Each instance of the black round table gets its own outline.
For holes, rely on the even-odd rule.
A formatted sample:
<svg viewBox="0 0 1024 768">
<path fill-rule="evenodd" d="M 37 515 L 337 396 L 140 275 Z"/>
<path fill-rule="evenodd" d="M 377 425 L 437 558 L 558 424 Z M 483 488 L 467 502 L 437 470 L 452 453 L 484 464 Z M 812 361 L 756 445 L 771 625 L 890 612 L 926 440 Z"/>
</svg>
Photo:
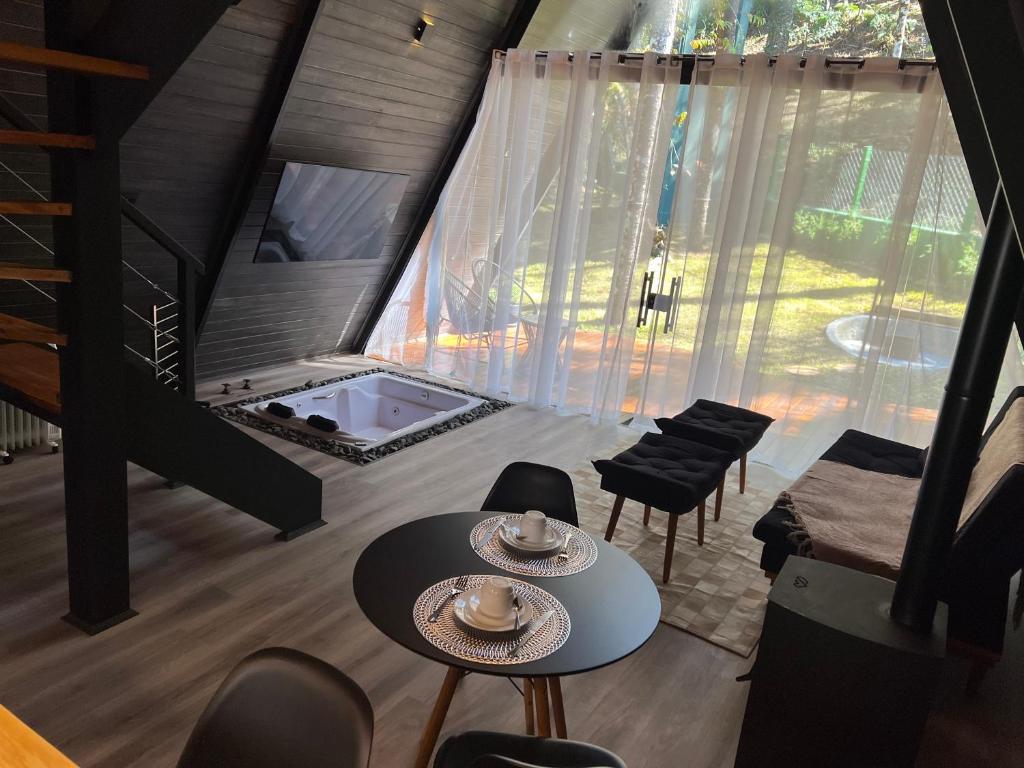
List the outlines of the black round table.
<svg viewBox="0 0 1024 768">
<path fill-rule="evenodd" d="M 523 678 L 534 693 L 545 693 L 537 699 L 541 736 L 547 724 L 547 680 L 551 681 L 556 728 L 559 723 L 561 701 L 559 677 L 590 671 L 617 661 L 639 649 L 653 634 L 660 616 L 660 598 L 650 575 L 625 553 L 598 537 L 593 537 L 598 548 L 597 561 L 589 568 L 575 575 L 556 577 L 532 577 L 512 574 L 483 560 L 471 547 L 468 534 L 477 523 L 497 513 L 476 511 L 454 513 L 418 519 L 381 535 L 362 552 L 355 566 L 353 585 L 356 599 L 368 619 L 388 637 L 416 653 L 449 666 L 449 671 L 422 739 L 417 765 L 426 766 L 460 676 L 467 672 Z M 566 609 L 572 622 L 569 637 L 557 651 L 542 659 L 514 665 L 490 665 L 468 661 L 449 655 L 425 640 L 413 621 L 413 604 L 425 590 L 444 579 L 469 574 L 502 574 L 534 584 L 556 597 Z M 527 699 L 527 727 L 530 732 L 532 705 Z"/>
</svg>

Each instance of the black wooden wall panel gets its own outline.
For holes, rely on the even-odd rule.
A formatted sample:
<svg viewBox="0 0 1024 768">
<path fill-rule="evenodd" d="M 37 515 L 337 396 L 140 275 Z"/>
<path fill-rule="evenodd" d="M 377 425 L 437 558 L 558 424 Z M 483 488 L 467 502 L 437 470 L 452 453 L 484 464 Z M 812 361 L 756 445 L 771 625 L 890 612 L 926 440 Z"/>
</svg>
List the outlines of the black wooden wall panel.
<svg viewBox="0 0 1024 768">
<path fill-rule="evenodd" d="M 282 42 L 297 13 L 295 3 L 284 0 L 246 0 L 229 9 L 122 140 L 122 191 L 143 211 L 198 257 L 205 258 L 215 241 L 249 139 L 252 121 L 259 110 L 267 80 L 280 51 Z M 125 259 L 170 293 L 176 293 L 175 261 L 127 222 L 123 231 Z M 150 306 L 167 300 L 131 272 L 126 270 L 126 302 L 147 318 Z M 129 317 L 126 323 L 131 344 L 151 348 L 146 327 Z"/>
<path fill-rule="evenodd" d="M 370 307 L 474 91 L 489 62 L 490 52 L 515 4 L 515 0 L 328 0 L 308 44 L 308 53 L 284 111 L 282 126 L 271 150 L 271 162 L 245 220 L 243 230 L 231 254 L 199 348 L 198 370 L 200 377 L 219 376 L 351 348 L 352 341 Z M 276 174 L 286 161 L 300 161 L 408 174 L 409 184 L 380 259 L 312 264 L 252 264 L 252 259 L 276 183 Z M 424 47 L 412 43 L 412 30 L 422 14 L 434 22 L 433 35 Z M 265 14 L 273 3 L 267 0 L 260 4 Z M 238 10 L 249 10 L 248 0 L 243 0 Z"/>
<path fill-rule="evenodd" d="M 515 0 L 327 0 L 309 43 L 309 52 L 284 111 L 281 129 L 271 152 L 271 172 L 265 174 L 229 260 L 199 348 L 198 373 L 206 378 L 349 348 L 373 301 L 489 61 L 490 52 L 515 5 Z M 123 191 L 137 206 L 195 254 L 205 259 L 213 249 L 274 64 L 299 10 L 296 0 L 243 0 L 227 12 L 126 136 L 121 146 Z M 394 225 L 378 260 L 308 264 L 252 264 L 252 259 L 280 167 L 291 160 L 407 174 L 410 180 Z M 125 259 L 154 283 L 175 293 L 174 260 L 126 221 L 123 232 Z M 40 72 L 0 64 L 0 91 L 43 126 L 46 119 L 45 76 Z M 42 45 L 43 0 L 0 0 L 0 39 Z M 18 283 L 0 283 L 0 309 L 43 322 L 55 322 L 53 307 L 40 296 Z M 48 195 L 49 157 L 36 149 L 0 148 L 0 161 Z M 0 259 L 44 266 L 51 258 L 25 236 L 0 220 Z M 143 316 L 167 299 L 126 268 L 125 297 L 130 307 Z M 126 313 L 126 339 L 138 350 L 149 352 L 149 330 Z M 46 220 L 22 217 L 15 222 L 47 246 L 52 241 Z M 0 195 L 7 198 L 31 197 L 15 178 L 0 167 Z M 421 15 L 435 22 L 426 46 L 413 44 L 412 31 Z"/>
</svg>

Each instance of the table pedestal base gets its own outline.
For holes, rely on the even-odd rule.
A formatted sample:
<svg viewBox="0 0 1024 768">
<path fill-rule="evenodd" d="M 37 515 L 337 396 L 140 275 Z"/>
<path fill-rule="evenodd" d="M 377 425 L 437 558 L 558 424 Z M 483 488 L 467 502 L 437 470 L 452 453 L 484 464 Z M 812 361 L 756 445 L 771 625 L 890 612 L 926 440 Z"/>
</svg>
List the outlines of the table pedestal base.
<svg viewBox="0 0 1024 768">
<path fill-rule="evenodd" d="M 526 729 L 526 734 L 544 737 L 551 737 L 552 721 L 557 738 L 567 738 L 567 729 L 559 677 L 541 678 L 523 678 L 523 693 Z M 449 666 L 429 719 L 421 736 L 414 768 L 429 768 L 429 763 L 460 679 L 469 672 Z"/>
</svg>

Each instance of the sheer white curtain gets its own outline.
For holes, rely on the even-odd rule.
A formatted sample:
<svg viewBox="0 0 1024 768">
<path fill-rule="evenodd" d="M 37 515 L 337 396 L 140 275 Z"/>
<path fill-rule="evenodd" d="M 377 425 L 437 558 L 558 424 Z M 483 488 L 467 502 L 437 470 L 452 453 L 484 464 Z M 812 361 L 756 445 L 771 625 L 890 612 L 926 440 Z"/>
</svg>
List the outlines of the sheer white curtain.
<svg viewBox="0 0 1024 768">
<path fill-rule="evenodd" d="M 463 154 L 401 288 L 375 334 L 368 350 L 516 400 L 591 413 L 597 418 L 653 417 L 678 413 L 700 396 L 752 408 L 778 419 L 753 456 L 789 474 L 799 473 L 848 427 L 923 446 L 929 441 L 980 247 L 983 226 L 936 70 L 886 58 L 843 64 L 816 57 L 719 56 L 698 62 L 691 82 L 680 87 L 680 65 L 653 54 L 625 61 L 619 55 L 513 52 L 494 61 L 473 137 Z M 1001 392 L 1024 380 L 1016 335 L 1004 363 Z M 658 298 L 641 312 L 643 284 Z"/>
<path fill-rule="evenodd" d="M 618 415 L 632 353 L 635 327 L 631 288 L 636 264 L 646 264 L 654 237 L 659 194 L 680 81 L 680 63 L 655 54 L 627 58 L 615 52 L 538 54 L 516 49 L 494 59 L 473 135 L 448 183 L 432 224 L 417 253 L 423 286 L 422 363 L 433 372 L 453 376 L 487 392 L 500 393 L 541 406 L 554 405 Z M 406 353 L 421 340 L 406 332 L 387 331 L 380 324 L 369 345 L 370 352 L 393 358 L 396 345 Z"/>
<path fill-rule="evenodd" d="M 913 443 L 927 444 L 946 378 L 981 239 L 981 222 L 938 74 L 928 66 L 902 66 L 894 58 L 839 65 L 822 58 L 781 57 L 774 65 L 764 56 L 719 56 L 712 62 L 699 62 L 687 110 L 688 125 L 676 175 L 677 183 L 665 254 L 652 268 L 681 282 L 676 320 L 669 334 L 653 332 L 642 352 L 645 362 L 638 411 L 650 416 L 676 413 L 698 397 L 734 403 L 770 414 L 778 420 L 753 457 L 791 474 L 801 471 L 847 427 Z M 1003 389 L 1022 378 L 1016 337 L 1004 367 Z"/>
</svg>

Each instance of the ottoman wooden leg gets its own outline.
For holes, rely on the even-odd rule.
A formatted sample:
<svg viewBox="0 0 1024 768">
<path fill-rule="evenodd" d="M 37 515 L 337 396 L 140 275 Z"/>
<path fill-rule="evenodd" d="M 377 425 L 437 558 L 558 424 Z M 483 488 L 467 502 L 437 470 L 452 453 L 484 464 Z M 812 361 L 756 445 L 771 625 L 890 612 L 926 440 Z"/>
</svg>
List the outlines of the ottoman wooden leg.
<svg viewBox="0 0 1024 768">
<path fill-rule="evenodd" d="M 618 495 L 615 500 L 609 521 L 605 536 L 605 540 L 611 542 L 625 499 L 625 495 Z"/>
<path fill-rule="evenodd" d="M 702 500 L 698 505 L 698 529 L 697 540 L 699 546 L 703 546 L 704 540 L 705 516 L 705 501 Z"/>
<path fill-rule="evenodd" d="M 747 458 L 746 453 L 740 456 L 739 491 L 742 495 L 745 491 L 746 478 Z"/>
<path fill-rule="evenodd" d="M 664 565 L 663 574 L 663 583 L 668 583 L 670 575 L 675 543 L 676 531 L 679 515 L 671 512 L 669 516 Z"/>
<path fill-rule="evenodd" d="M 725 479 L 724 473 L 718 484 L 716 493 L 714 513 L 714 520 L 719 522 L 722 507 Z"/>
<path fill-rule="evenodd" d="M 644 512 L 643 522 L 644 526 L 648 526 L 650 518 L 651 510 L 651 505 L 645 505 Z"/>
</svg>

